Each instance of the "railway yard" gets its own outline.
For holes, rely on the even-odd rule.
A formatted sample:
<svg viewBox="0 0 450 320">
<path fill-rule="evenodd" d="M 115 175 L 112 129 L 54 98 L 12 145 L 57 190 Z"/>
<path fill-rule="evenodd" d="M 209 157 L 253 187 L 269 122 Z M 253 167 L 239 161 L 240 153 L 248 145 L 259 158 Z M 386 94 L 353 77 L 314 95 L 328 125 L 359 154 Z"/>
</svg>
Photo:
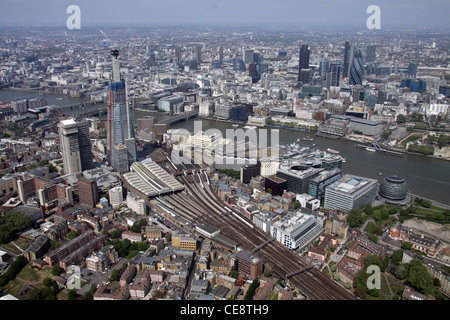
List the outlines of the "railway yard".
<svg viewBox="0 0 450 320">
<path fill-rule="evenodd" d="M 273 240 L 270 235 L 255 227 L 252 223 L 236 213 L 226 204 L 221 202 L 214 193 L 211 187 L 209 179 L 205 171 L 199 171 L 190 175 L 181 175 L 177 177 L 185 186 L 185 191 L 170 194 L 160 197 L 158 203 L 159 207 L 164 209 L 167 217 L 173 219 L 174 214 L 183 219 L 193 226 L 208 224 L 220 230 L 220 234 L 236 242 L 241 250 L 245 250 L 261 258 L 271 270 L 299 290 L 306 299 L 313 300 L 344 300 L 355 299 L 352 295 L 325 276 L 317 269 L 311 266 L 301 257 L 278 242 Z"/>
</svg>

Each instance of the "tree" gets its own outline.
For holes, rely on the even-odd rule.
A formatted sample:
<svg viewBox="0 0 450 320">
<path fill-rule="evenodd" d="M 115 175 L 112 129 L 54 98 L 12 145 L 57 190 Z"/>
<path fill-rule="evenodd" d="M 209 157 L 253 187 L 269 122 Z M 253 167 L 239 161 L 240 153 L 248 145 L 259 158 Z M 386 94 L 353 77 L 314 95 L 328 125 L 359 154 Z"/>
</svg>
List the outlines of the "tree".
<svg viewBox="0 0 450 320">
<path fill-rule="evenodd" d="M 76 299 L 76 298 L 78 295 L 76 291 L 77 290 L 71 289 L 73 290 L 69 290 L 67 297 L 68 297 L 68 300 L 72 300 Z"/>
<path fill-rule="evenodd" d="M 369 233 L 368 239 L 375 243 L 377 243 L 378 239 L 377 236 L 372 233 L 370 235 Z"/>
<path fill-rule="evenodd" d="M 365 267 L 368 267 L 372 265 L 376 265 L 380 267 L 380 270 L 383 266 L 383 261 L 378 256 L 374 254 L 375 255 L 369 255 L 365 258 L 365 262 L 364 263 Z"/>
<path fill-rule="evenodd" d="M 256 290 L 259 286 L 259 282 L 258 278 L 255 278 L 247 291 L 246 295 L 244 296 L 244 300 L 253 300 L 253 297 L 256 291 Z"/>
<path fill-rule="evenodd" d="M 348 222 L 350 227 L 353 228 L 357 228 L 361 226 L 364 220 L 362 212 L 362 210 L 358 208 L 353 208 L 355 209 L 350 210 L 348 214 L 347 215 L 347 222 Z"/>
<path fill-rule="evenodd" d="M 443 148 L 447 143 L 447 142 L 449 139 L 449 137 L 447 135 L 443 134 L 441 134 L 438 139 L 437 141 L 438 141 L 439 148 Z"/>
<path fill-rule="evenodd" d="M 54 250 L 58 248 L 62 245 L 62 243 L 56 240 L 51 240 L 50 243 L 51 249 Z"/>
<path fill-rule="evenodd" d="M 301 207 L 301 205 L 299 201 L 295 201 L 294 204 L 294 208 L 296 209 L 300 209 Z"/>
<path fill-rule="evenodd" d="M 270 277 L 272 273 L 271 274 L 271 270 L 267 267 L 265 267 L 264 274 L 265 277 Z"/>
<path fill-rule="evenodd" d="M 78 234 L 75 230 L 71 230 L 67 235 L 67 237 L 70 241 L 71 240 L 77 237 L 78 235 Z"/>
<path fill-rule="evenodd" d="M 64 271 L 59 265 L 55 265 L 52 269 L 52 275 L 57 276 L 58 276 Z"/>
<path fill-rule="evenodd" d="M 368 215 L 372 215 L 374 211 L 374 209 L 371 204 L 372 203 L 366 203 L 363 208 L 364 212 Z"/>
<path fill-rule="evenodd" d="M 410 242 L 404 241 L 402 244 L 401 248 L 407 250 L 411 250 L 412 246 L 412 244 Z"/>
<path fill-rule="evenodd" d="M 405 123 L 407 120 L 405 116 L 401 114 L 400 113 L 397 117 L 397 123 L 400 124 Z"/>
<path fill-rule="evenodd" d="M 375 289 L 372 289 L 368 291 L 369 295 L 373 296 L 374 297 L 379 297 L 379 293 L 377 289 L 373 288 Z"/>
<path fill-rule="evenodd" d="M 139 224 L 135 223 L 134 223 L 132 227 L 131 226 L 130 231 L 135 233 L 139 233 L 141 232 L 141 228 Z"/>
<path fill-rule="evenodd" d="M 24 230 L 32 225 L 32 218 L 17 211 L 11 211 L 7 212 L 4 216 L 0 217 L 0 239 L 1 243 L 6 243 L 12 240 L 15 233 Z"/>
<path fill-rule="evenodd" d="M 373 234 L 377 236 L 381 236 L 383 232 L 381 227 L 379 226 L 375 226 L 372 231 Z"/>
<path fill-rule="evenodd" d="M 355 274 L 353 286 L 356 288 L 364 288 L 365 291 L 367 288 L 367 281 L 369 276 L 366 271 L 366 268 L 364 268 L 360 270 Z"/>
<path fill-rule="evenodd" d="M 406 279 L 406 283 L 416 290 L 420 292 L 425 294 L 429 294 L 433 293 L 434 289 L 433 284 L 433 278 L 428 272 L 426 268 L 419 259 L 413 259 L 409 264 L 410 266 L 408 275 Z"/>
<path fill-rule="evenodd" d="M 404 280 L 408 275 L 409 269 L 409 265 L 406 265 L 402 264 L 397 267 L 393 273 L 393 274 L 396 278 L 400 280 Z"/>
<path fill-rule="evenodd" d="M 399 249 L 399 250 L 394 251 L 391 257 L 392 263 L 398 266 L 401 262 L 403 257 L 403 250 Z"/>
<path fill-rule="evenodd" d="M 366 288 L 362 287 L 357 287 L 359 288 L 355 288 L 354 291 L 355 295 L 362 299 L 364 299 L 366 297 L 367 291 L 366 293 Z"/>
<path fill-rule="evenodd" d="M 235 266 L 234 266 L 231 268 L 230 277 L 237 279 L 239 275 L 239 274 Z"/>
<path fill-rule="evenodd" d="M 119 272 L 117 269 L 113 269 L 115 270 L 112 270 L 111 275 L 110 274 L 111 281 L 118 281 L 120 279 Z"/>
</svg>

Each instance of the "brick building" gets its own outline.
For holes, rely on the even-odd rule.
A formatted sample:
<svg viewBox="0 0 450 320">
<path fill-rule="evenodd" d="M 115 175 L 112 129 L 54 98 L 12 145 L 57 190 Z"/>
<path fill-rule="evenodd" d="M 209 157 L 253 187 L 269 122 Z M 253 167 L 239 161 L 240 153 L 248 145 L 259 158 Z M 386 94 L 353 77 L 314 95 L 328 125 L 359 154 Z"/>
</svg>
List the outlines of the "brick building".
<svg viewBox="0 0 450 320">
<path fill-rule="evenodd" d="M 78 181 L 78 188 L 79 202 L 90 207 L 95 207 L 99 200 L 97 184 L 95 180 L 96 179 L 92 179 L 80 178 Z"/>
<path fill-rule="evenodd" d="M 236 256 L 236 261 L 237 271 L 242 274 L 247 275 L 252 279 L 259 277 L 263 272 L 263 263 L 262 259 L 250 254 L 249 252 L 244 251 L 240 251 Z"/>
</svg>

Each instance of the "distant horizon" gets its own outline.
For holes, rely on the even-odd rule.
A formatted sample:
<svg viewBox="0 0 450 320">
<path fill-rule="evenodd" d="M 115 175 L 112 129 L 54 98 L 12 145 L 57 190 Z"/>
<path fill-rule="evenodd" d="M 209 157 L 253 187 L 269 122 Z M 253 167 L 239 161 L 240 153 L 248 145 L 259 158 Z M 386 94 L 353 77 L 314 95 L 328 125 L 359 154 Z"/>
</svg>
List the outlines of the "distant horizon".
<svg viewBox="0 0 450 320">
<path fill-rule="evenodd" d="M 366 11 L 370 5 L 380 6 L 381 16 L 381 29 L 386 28 L 412 28 L 416 29 L 427 28 L 436 29 L 450 27 L 448 16 L 450 9 L 450 1 L 446 0 L 376 0 L 264 0 L 159 0 L 133 0 L 127 1 L 107 0 L 41 0 L 37 1 L 25 0 L 0 0 L 0 27 L 65 27 L 69 14 L 65 12 L 70 5 L 78 5 L 81 10 L 81 27 L 116 26 L 121 27 L 178 26 L 191 25 L 209 27 L 228 27 L 283 26 L 295 28 L 354 28 L 367 29 L 366 22 L 370 15 Z"/>
<path fill-rule="evenodd" d="M 437 31 L 446 32 L 450 32 L 450 28 L 443 26 L 422 27 L 394 26 L 386 26 L 379 30 L 368 30 L 367 28 L 353 25 L 310 25 L 306 26 L 291 24 L 242 24 L 237 24 L 229 25 L 223 24 L 195 23 L 184 22 L 186 23 L 171 23 L 149 24 L 129 24 L 125 23 L 121 24 L 84 24 L 81 29 L 76 29 L 70 30 L 65 26 L 53 24 L 43 25 L 0 25 L 0 29 L 34 29 L 32 28 L 43 29 L 47 28 L 52 29 L 62 29 L 68 32 L 78 32 L 89 29 L 109 28 L 113 29 L 128 28 L 182 28 L 186 27 L 199 28 L 206 28 L 217 29 L 221 28 L 228 29 L 241 29 L 272 30 L 287 29 L 284 31 L 323 31 L 346 32 L 356 32 L 379 33 L 396 31 L 423 32 Z"/>
</svg>

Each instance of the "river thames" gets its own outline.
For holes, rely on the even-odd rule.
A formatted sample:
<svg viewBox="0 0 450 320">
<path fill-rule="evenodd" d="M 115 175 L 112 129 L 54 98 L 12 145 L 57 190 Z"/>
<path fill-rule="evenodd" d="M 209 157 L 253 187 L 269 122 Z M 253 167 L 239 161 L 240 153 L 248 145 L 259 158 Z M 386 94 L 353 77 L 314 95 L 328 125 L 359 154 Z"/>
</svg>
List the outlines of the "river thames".
<svg viewBox="0 0 450 320">
<path fill-rule="evenodd" d="M 408 185 L 408 189 L 413 193 L 445 204 L 450 205 L 450 161 L 409 154 L 405 154 L 405 157 L 398 157 L 380 153 L 367 151 L 354 147 L 354 142 L 342 139 L 333 140 L 316 136 L 312 133 L 296 130 L 279 128 L 279 144 L 289 144 L 295 142 L 299 139 L 302 146 L 314 147 L 323 150 L 329 148 L 339 151 L 346 161 L 343 165 L 342 172 L 376 179 L 381 182 L 384 177 L 390 175 L 396 175 L 404 178 Z M 39 96 L 47 100 L 49 105 L 58 105 L 62 106 L 79 103 L 80 99 L 50 94 L 11 90 L 0 90 L 0 101 L 7 102 L 14 99 L 31 99 Z M 231 123 L 219 122 L 212 120 L 194 118 L 171 126 L 171 128 L 184 128 L 193 133 L 195 121 L 201 121 L 203 131 L 213 128 L 219 129 L 226 138 L 226 129 L 236 129 Z M 145 112 L 134 110 L 134 119 L 146 116 L 155 116 L 159 121 L 170 116 L 165 114 Z M 308 136 L 315 139 L 311 142 L 302 141 L 302 138 Z M 89 108 L 100 108 L 106 105 L 98 104 Z M 76 113 L 80 110 L 69 110 L 68 113 Z M 270 131 L 267 133 L 270 144 Z M 269 130 L 275 128 L 265 127 Z M 240 124 L 239 128 L 244 127 Z"/>
</svg>

